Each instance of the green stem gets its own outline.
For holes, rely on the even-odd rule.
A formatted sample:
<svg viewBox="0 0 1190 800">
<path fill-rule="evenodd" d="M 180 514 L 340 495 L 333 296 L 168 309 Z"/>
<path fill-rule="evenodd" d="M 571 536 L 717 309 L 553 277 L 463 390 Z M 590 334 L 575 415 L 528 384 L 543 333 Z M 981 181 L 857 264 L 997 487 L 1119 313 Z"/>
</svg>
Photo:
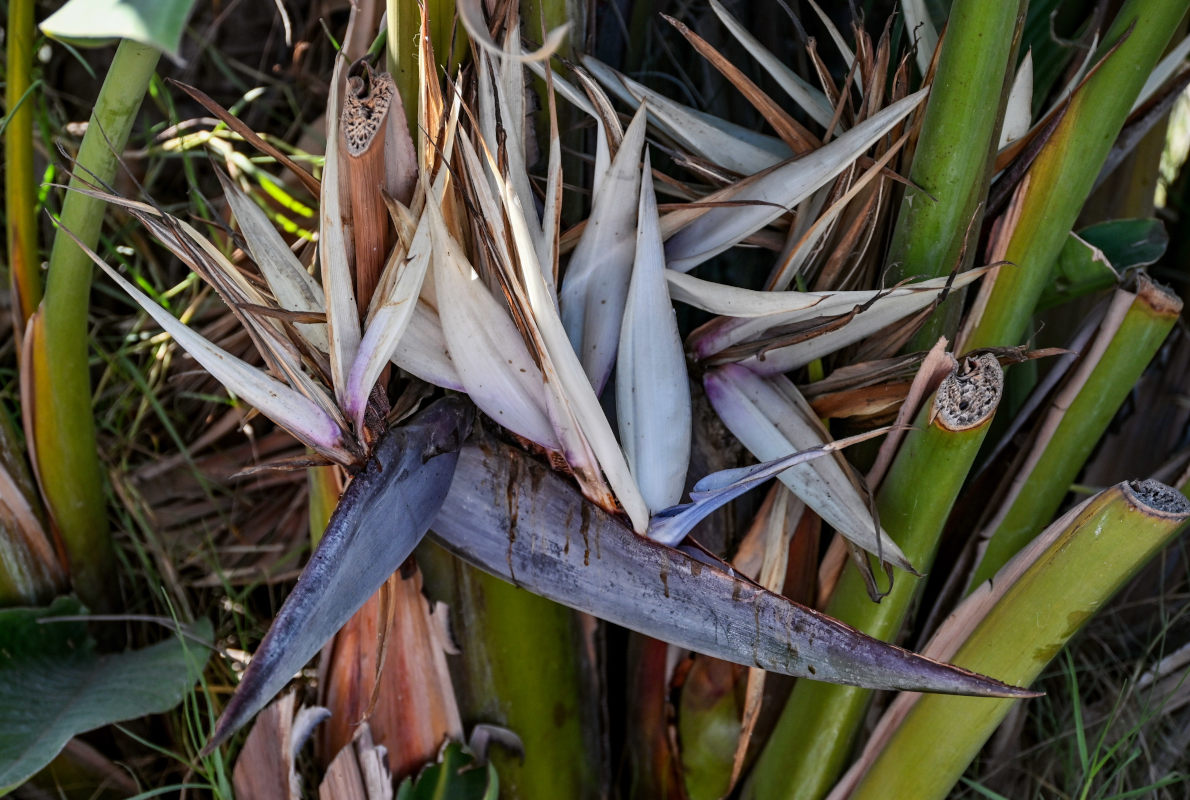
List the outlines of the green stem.
<svg viewBox="0 0 1190 800">
<path fill-rule="evenodd" d="M 461 682 L 469 709 L 463 711 L 474 719 L 507 727 L 519 736 L 524 746 L 524 760 L 498 749 L 489 754 L 500 775 L 501 797 L 519 800 L 542 800 L 565 797 L 577 800 L 600 797 L 601 778 L 596 740 L 598 727 L 593 694 L 585 684 L 580 653 L 581 636 L 576 613 L 470 567 L 456 560 L 458 597 L 454 609 L 460 622 L 465 679 Z"/>
<path fill-rule="evenodd" d="M 730 662 L 699 655 L 684 679 L 678 706 L 678 730 L 683 778 L 689 800 L 717 800 L 729 794 L 735 749 L 741 730 L 741 709 L 736 688 L 746 677 L 746 669 Z"/>
<path fill-rule="evenodd" d="M 10 0 L 7 32 L 6 107 L 9 113 L 5 133 L 5 183 L 8 260 L 13 298 L 14 331 L 17 343 L 21 341 L 26 321 L 42 298 L 36 222 L 37 190 L 33 169 L 33 93 L 31 89 L 30 71 L 33 59 L 34 15 L 32 0 Z"/>
<path fill-rule="evenodd" d="M 40 482 L 69 557 L 74 585 L 82 600 L 93 607 L 102 607 L 112 591 L 115 561 L 107 524 L 104 489 L 91 406 L 87 319 L 93 265 L 87 255 L 66 235 L 59 233 L 53 241 L 43 305 L 44 337 L 37 367 L 45 372 L 36 382 L 35 408 L 31 410 Z M 82 186 L 85 181 L 111 182 L 160 54 L 159 50 L 127 40 L 120 43 L 94 108 L 76 162 L 72 187 Z M 92 249 L 98 243 L 105 203 L 77 192 L 66 192 L 59 224 Z"/>
<path fill-rule="evenodd" d="M 337 473 L 339 468 L 335 466 L 309 467 L 306 472 L 309 495 L 308 505 L 309 527 L 312 548 L 317 547 L 342 494 L 342 485 Z"/>
<path fill-rule="evenodd" d="M 899 266 L 895 281 L 905 276 L 937 277 L 952 271 L 967 245 L 961 269 L 970 265 L 978 248 L 969 231 L 979 231 L 980 206 L 986 196 L 1003 110 L 1013 75 L 1012 67 L 1024 13 L 1023 0 L 957 0 L 951 13 L 909 178 L 917 187 L 907 188 L 901 205 L 888 262 Z M 928 349 L 941 335 L 954 336 L 962 303 L 957 297 L 941 306 L 917 334 L 908 349 Z"/>
<path fill-rule="evenodd" d="M 929 571 L 947 518 L 986 433 L 1002 393 L 1003 377 L 995 357 L 984 356 L 974 363 L 974 370 L 962 377 L 956 372 L 944 382 L 933 402 L 923 409 L 914 428 L 906 437 L 879 491 L 877 502 L 880 521 L 919 571 Z M 743 793 L 743 798 L 817 800 L 826 794 L 842 770 L 862 722 L 872 691 L 799 679 Z M 898 575 L 889 593 L 878 603 L 872 602 L 858 570 L 846 569 L 824 612 L 886 642 L 897 637 L 921 583 L 907 575 Z M 958 404 L 963 401 L 983 411 L 975 421 L 960 419 Z M 949 413 L 938 414 L 938 407 L 950 409 Z"/>
<path fill-rule="evenodd" d="M 417 141 L 420 78 L 418 41 L 420 36 L 421 16 L 418 0 L 387 0 L 387 44 L 386 64 L 403 102 L 411 135 Z M 455 26 L 455 12 L 453 0 L 425 0 L 430 36 L 438 63 L 433 74 L 440 79 L 444 73 L 453 78 L 455 69 L 466 52 L 467 42 L 466 35 L 461 25 Z"/>
<path fill-rule="evenodd" d="M 1007 511 L 994 525 L 985 553 L 974 572 L 969 587 L 975 587 L 991 577 L 1053 518 L 1067 492 L 1109 424 L 1178 318 L 1182 302 L 1141 274 L 1137 293 L 1119 291 L 1115 304 L 1129 304 L 1116 329 L 1100 332 L 1098 341 L 1087 346 L 1087 365 L 1072 378 L 1072 386 L 1057 397 L 1041 429 L 1054 428 L 1037 459 L 1026 463 L 1014 483 Z M 1072 399 L 1066 395 L 1077 392 Z"/>
<path fill-rule="evenodd" d="M 1104 491 L 1054 524 L 1022 558 L 998 577 L 998 587 L 984 586 L 954 613 L 925 654 L 1019 685 L 1029 685 L 1091 615 L 1176 534 L 1190 517 L 1190 503 L 1173 489 L 1148 481 L 1120 484 Z M 939 695 L 903 696 L 896 701 L 877 728 L 860 764 L 870 764 L 848 797 L 852 800 L 876 800 L 886 798 L 942 799 L 947 794 L 1016 701 Z M 955 637 L 962 643 L 950 648 L 935 644 Z"/>
<path fill-rule="evenodd" d="M 964 349 L 1017 345 L 1025 333 L 1040 294 L 1048 282 L 1051 269 L 1140 90 L 1164 50 L 1186 9 L 1185 0 L 1127 0 L 1106 35 L 1096 57 L 1096 62 L 1113 47 L 1119 45 L 1073 97 L 1052 137 L 1048 140 L 1025 177 L 1026 182 L 1014 200 L 1020 214 L 1008 240 L 1004 258 L 1013 265 L 1000 269 L 987 295 L 987 303 L 964 343 Z"/>
</svg>

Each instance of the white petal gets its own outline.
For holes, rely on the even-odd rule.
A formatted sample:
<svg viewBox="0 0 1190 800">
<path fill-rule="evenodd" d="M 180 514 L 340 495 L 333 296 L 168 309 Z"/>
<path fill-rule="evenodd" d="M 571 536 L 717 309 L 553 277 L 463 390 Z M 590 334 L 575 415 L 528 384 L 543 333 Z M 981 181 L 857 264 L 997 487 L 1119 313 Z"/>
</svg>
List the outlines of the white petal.
<svg viewBox="0 0 1190 800">
<path fill-rule="evenodd" d="M 752 205 L 711 208 L 680 227 L 665 243 L 670 268 L 685 272 L 733 246 L 777 219 L 824 184 L 838 175 L 917 107 L 925 98 L 928 90 L 921 90 L 889 106 L 822 147 L 760 175 L 742 181 L 727 190 L 705 199 L 757 203 Z M 681 212 L 682 219 L 693 212 Z"/>
<path fill-rule="evenodd" d="M 338 134 L 339 103 L 344 59 L 340 56 L 336 61 L 327 114 L 328 137 L 325 164 L 321 185 L 319 255 L 323 286 L 325 293 L 332 380 L 339 405 L 346 408 L 348 373 L 356 358 L 361 338 L 360 324 L 347 252 L 347 242 L 339 193 Z"/>
<path fill-rule="evenodd" d="M 646 123 L 645 106 L 640 106 L 607 173 L 603 177 L 593 201 L 591 215 L 569 262 L 560 298 L 562 320 L 569 338 L 596 393 L 601 393 L 614 363 L 634 256 L 637 208 L 625 199 L 639 197 L 641 174 L 640 160 L 645 137 Z"/>
<path fill-rule="evenodd" d="M 762 378 L 737 364 L 708 371 L 704 379 L 708 397 L 720 418 L 740 442 L 761 461 L 771 461 L 798 451 L 819 447 L 829 441 L 813 412 L 792 383 L 783 377 Z M 881 528 L 878 532 L 865 501 L 835 458 L 824 458 L 786 470 L 779 476 L 781 481 L 829 524 L 858 546 L 904 568 L 911 568 L 903 553 Z"/>
<path fill-rule="evenodd" d="M 439 301 L 439 313 L 448 351 L 462 383 L 474 403 L 490 417 L 506 428 L 549 449 L 558 449 L 558 444 L 541 397 L 543 380 L 517 329 L 504 308 L 478 279 L 458 246 L 447 231 L 434 197 L 429 196 L 425 204 L 431 227 L 435 287 Z"/>
<path fill-rule="evenodd" d="M 683 493 L 691 447 L 692 412 L 685 357 L 664 275 L 664 257 L 649 158 L 646 153 L 640 196 L 635 258 L 620 340 L 616 382 L 617 408 L 620 435 L 628 462 L 651 514 L 677 503 Z"/>
<path fill-rule="evenodd" d="M 227 199 L 255 262 L 281 308 L 289 311 L 325 313 L 325 300 L 322 288 L 302 265 L 260 207 L 247 196 L 221 171 L 217 171 Z M 295 327 L 311 346 L 325 354 L 329 348 L 325 324 L 298 323 Z"/>
<path fill-rule="evenodd" d="M 343 430 L 325 411 L 309 399 L 269 375 L 221 349 L 190 329 L 91 253 L 91 258 L 202 366 L 224 386 L 308 445 L 343 464 L 350 464 L 354 460 L 344 444 Z"/>
</svg>

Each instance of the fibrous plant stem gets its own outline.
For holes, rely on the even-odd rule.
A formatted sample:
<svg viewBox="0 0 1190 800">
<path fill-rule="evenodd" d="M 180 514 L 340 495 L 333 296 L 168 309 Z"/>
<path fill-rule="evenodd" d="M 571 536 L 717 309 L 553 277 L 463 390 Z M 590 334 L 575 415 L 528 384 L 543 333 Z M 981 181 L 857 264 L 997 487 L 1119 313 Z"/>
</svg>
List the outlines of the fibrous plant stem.
<svg viewBox="0 0 1190 800">
<path fill-rule="evenodd" d="M 478 718 L 509 728 L 522 740 L 526 758 L 498 747 L 489 753 L 500 774 L 502 796 L 524 800 L 545 800 L 552 798 L 597 799 L 602 781 L 597 740 L 599 727 L 591 687 L 584 685 L 579 618 L 573 611 L 452 559 L 456 567 L 457 604 L 454 610 L 466 635 L 463 657 L 468 711 Z"/>
<path fill-rule="evenodd" d="M 1051 520 L 1088 457 L 1178 318 L 1182 301 L 1141 274 L 1136 292 L 1118 291 L 1112 307 L 1126 309 L 1114 330 L 1100 331 L 1099 340 L 1087 346 L 1082 367 L 1053 400 L 1042 430 L 1048 440 L 1035 445 L 1037 452 L 1022 464 L 1006 499 L 1007 511 L 993 521 L 987 547 L 968 584 L 972 589 L 992 576 Z"/>
<path fill-rule="evenodd" d="M 1030 684 L 1089 617 L 1190 520 L 1190 502 L 1171 488 L 1152 481 L 1122 483 L 1102 492 L 1060 519 L 997 577 L 997 586 L 985 585 L 954 613 L 924 653 L 1024 685 Z M 1013 705 L 1010 700 L 960 698 L 937 695 L 901 695 L 879 723 L 864 755 L 831 796 L 862 800 L 911 797 L 920 800 L 946 797 L 976 754 Z"/>
</svg>

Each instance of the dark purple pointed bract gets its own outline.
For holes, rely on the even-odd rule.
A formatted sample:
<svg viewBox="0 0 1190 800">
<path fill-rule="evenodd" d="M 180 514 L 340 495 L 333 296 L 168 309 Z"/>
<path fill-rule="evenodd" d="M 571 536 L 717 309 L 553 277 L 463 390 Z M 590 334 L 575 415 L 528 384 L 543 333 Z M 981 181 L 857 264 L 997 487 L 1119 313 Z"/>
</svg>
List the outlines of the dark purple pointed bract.
<svg viewBox="0 0 1190 800">
<path fill-rule="evenodd" d="M 675 550 L 637 535 L 613 517 L 584 500 L 572 484 L 524 452 L 489 440 L 463 447 L 449 496 L 434 523 L 431 535 L 459 557 L 488 572 L 552 600 L 659 639 L 711 656 L 781 673 L 877 689 L 894 689 L 1005 697 L 1031 696 L 1037 694 L 880 642 L 844 624 Z"/>
<path fill-rule="evenodd" d="M 448 492 L 462 441 L 470 431 L 471 409 L 465 401 L 449 398 L 437 402 L 414 417 L 408 424 L 388 432 L 378 443 L 365 466 L 346 489 L 319 544 L 253 658 L 206 747 L 209 753 L 269 702 L 404 561 L 420 541 Z"/>
</svg>

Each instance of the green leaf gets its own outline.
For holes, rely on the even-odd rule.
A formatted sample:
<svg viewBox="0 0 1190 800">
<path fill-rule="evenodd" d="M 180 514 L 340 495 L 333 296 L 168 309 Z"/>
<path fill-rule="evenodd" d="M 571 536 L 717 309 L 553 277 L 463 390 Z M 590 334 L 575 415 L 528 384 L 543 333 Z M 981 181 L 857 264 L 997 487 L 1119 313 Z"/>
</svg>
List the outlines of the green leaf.
<svg viewBox="0 0 1190 800">
<path fill-rule="evenodd" d="M 1163 224 L 1156 218 L 1124 219 L 1100 223 L 1070 234 L 1058 257 L 1053 278 L 1043 293 L 1039 305 L 1040 309 L 1050 308 L 1091 293 L 1112 287 L 1118 283 L 1120 275 L 1129 269 L 1148 265 L 1156 262 L 1165 252 L 1169 239 Z"/>
<path fill-rule="evenodd" d="M 736 694 L 736 684 L 743 670 L 729 662 L 702 658 L 696 660 L 686 679 L 679 701 L 678 726 L 684 777 L 688 796 L 693 800 L 715 800 L 729 794 L 734 754 L 741 729 L 740 718 L 741 710 Z"/>
<path fill-rule="evenodd" d="M 180 48 L 182 34 L 196 0 L 70 0 L 39 26 L 47 36 L 72 44 L 86 46 L 101 46 L 114 40 L 127 39 L 156 48 L 181 63 Z"/>
<path fill-rule="evenodd" d="M 1042 294 L 1037 309 L 1043 310 L 1057 306 L 1083 296 L 1115 286 L 1120 277 L 1103 252 L 1085 240 L 1078 234 L 1071 232 L 1055 264 L 1053 278 Z"/>
<path fill-rule="evenodd" d="M 1083 229 L 1077 233 L 1082 239 L 1103 252 L 1110 264 L 1119 272 L 1132 268 L 1153 264 L 1163 255 L 1168 245 L 1169 237 L 1162 222 L 1154 218 L 1116 220 L 1100 223 Z"/>
<path fill-rule="evenodd" d="M 447 742 L 440 755 L 438 762 L 427 767 L 415 778 L 406 778 L 398 788 L 396 800 L 496 800 L 500 791 L 497 773 L 491 764 L 480 764 L 464 746 L 456 742 Z"/>
<path fill-rule="evenodd" d="M 178 704 L 200 676 L 208 655 L 207 648 L 175 637 L 143 649 L 107 654 L 96 653 L 94 641 L 88 636 L 85 621 L 67 621 L 42 624 L 40 620 L 86 613 L 82 605 L 75 598 L 59 597 L 47 608 L 13 608 L 0 611 L 0 787 L 17 785 L 49 763 L 74 735 L 120 721 L 166 711 Z M 201 619 L 192 630 L 201 639 L 208 640 L 213 636 L 209 622 Z"/>
</svg>

